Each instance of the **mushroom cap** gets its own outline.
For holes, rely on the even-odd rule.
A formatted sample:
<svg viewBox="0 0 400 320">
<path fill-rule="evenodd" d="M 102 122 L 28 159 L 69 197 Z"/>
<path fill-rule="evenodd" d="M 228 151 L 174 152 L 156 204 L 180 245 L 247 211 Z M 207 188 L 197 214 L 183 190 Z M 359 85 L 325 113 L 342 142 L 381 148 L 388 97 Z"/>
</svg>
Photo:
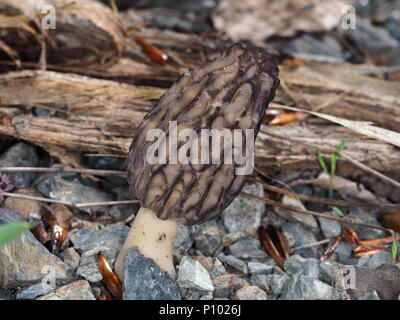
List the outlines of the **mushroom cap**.
<svg viewBox="0 0 400 320">
<path fill-rule="evenodd" d="M 138 129 L 131 145 L 128 161 L 128 179 L 132 191 L 140 200 L 142 207 L 150 209 L 161 219 L 175 219 L 186 226 L 201 223 L 215 217 L 226 208 L 239 193 L 250 175 L 246 174 L 238 174 L 238 169 L 245 164 L 235 161 L 237 155 L 245 155 L 244 147 L 250 147 L 252 153 L 257 134 L 265 118 L 265 111 L 274 96 L 279 83 L 277 66 L 270 55 L 263 50 L 244 42 L 240 42 L 231 46 L 213 61 L 183 74 L 165 93 L 144 118 Z M 234 148 L 225 146 L 224 142 L 229 141 L 229 133 L 234 144 Z M 220 141 L 216 136 L 209 134 L 218 132 L 226 134 Z M 231 161 L 224 158 L 231 151 Z M 184 162 L 188 157 L 193 160 Z M 237 145 L 241 141 L 243 146 Z"/>
</svg>

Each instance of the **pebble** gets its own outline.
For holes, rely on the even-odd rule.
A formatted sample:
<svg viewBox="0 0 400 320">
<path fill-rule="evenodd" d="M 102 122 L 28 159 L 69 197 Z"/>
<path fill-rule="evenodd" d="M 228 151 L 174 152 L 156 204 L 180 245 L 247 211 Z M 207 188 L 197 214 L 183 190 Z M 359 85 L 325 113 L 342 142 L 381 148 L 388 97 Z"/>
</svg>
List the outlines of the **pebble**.
<svg viewBox="0 0 400 320">
<path fill-rule="evenodd" d="M 322 41 L 315 38 L 307 34 L 305 34 L 292 40 L 285 46 L 284 51 L 285 52 L 301 59 L 306 58 L 307 60 L 311 60 L 325 62 L 336 63 L 345 61 L 346 57 L 342 52 L 341 48 L 332 43 L 332 41 Z"/>
<path fill-rule="evenodd" d="M 375 217 L 369 214 L 364 210 L 360 208 L 356 208 L 356 209 L 346 216 L 347 218 L 352 219 L 359 222 L 372 225 L 381 227 L 382 226 Z M 360 240 L 369 240 L 384 237 L 386 236 L 386 233 L 382 230 L 375 229 L 358 226 L 354 225 L 352 227 L 358 234 Z"/>
<path fill-rule="evenodd" d="M 360 258 L 357 265 L 362 266 L 364 266 L 370 268 L 374 268 L 378 267 L 383 264 L 392 264 L 392 254 L 388 251 L 381 251 L 383 252 L 378 252 L 372 256 L 364 256 Z"/>
<path fill-rule="evenodd" d="M 208 272 L 210 272 L 210 276 L 212 279 L 225 273 L 226 271 L 225 267 L 219 259 L 215 259 L 212 270 Z"/>
<path fill-rule="evenodd" d="M 260 225 L 262 217 L 266 209 L 265 203 L 258 201 L 239 195 L 232 202 L 221 214 L 224 225 L 229 233 L 237 232 L 241 231 L 251 235 L 255 236 Z M 259 183 L 246 186 L 241 190 L 244 192 L 261 197 L 265 197 L 264 192 L 263 185 Z"/>
<path fill-rule="evenodd" d="M 124 279 L 123 300 L 180 300 L 181 298 L 178 286 L 175 280 L 171 278 L 168 274 L 164 272 L 156 265 L 152 259 L 144 257 L 139 251 L 137 247 L 128 249 L 124 261 Z"/>
<path fill-rule="evenodd" d="M 312 232 L 304 227 L 301 223 L 297 222 L 288 222 L 282 226 L 282 231 L 284 234 L 287 233 L 293 238 L 295 242 L 294 246 L 300 246 L 313 243 L 317 241 L 316 235 Z M 298 254 L 306 258 L 319 258 L 320 253 L 318 247 L 312 247 L 296 250 L 296 254 Z"/>
<path fill-rule="evenodd" d="M 76 276 L 73 272 L 70 267 L 57 257 L 49 252 L 41 243 L 37 241 L 30 231 L 24 231 L 21 235 L 10 242 L 0 249 L 0 287 L 5 288 L 13 288 L 29 286 L 42 280 L 48 273 L 49 268 L 55 271 L 56 283 L 61 285 L 74 280 Z M 15 213 L 7 209 L 0 209 L 0 225 L 5 223 L 22 221 L 22 219 Z"/>
<path fill-rule="evenodd" d="M 335 250 L 335 253 L 337 253 L 339 257 L 339 262 L 343 264 L 350 265 L 355 265 L 358 263 L 358 259 L 351 256 L 352 254 L 352 250 L 354 247 L 354 245 L 347 242 L 342 241 L 339 245 Z"/>
<path fill-rule="evenodd" d="M 258 262 L 250 261 L 248 264 L 249 273 L 253 275 L 258 274 L 263 274 L 267 275 L 272 273 L 274 266 L 270 264 Z"/>
<path fill-rule="evenodd" d="M 236 292 L 234 299 L 237 300 L 267 300 L 267 295 L 265 291 L 256 286 L 244 286 Z"/>
<path fill-rule="evenodd" d="M 41 282 L 39 283 L 38 283 L 23 289 L 17 291 L 16 295 L 16 299 L 19 300 L 31 300 L 35 299 L 40 296 L 42 296 L 48 294 L 55 290 L 49 285 L 45 285 Z"/>
<path fill-rule="evenodd" d="M 383 55 L 395 48 L 399 45 L 398 41 L 390 35 L 390 33 L 385 29 L 381 27 L 377 27 L 373 25 L 368 21 L 357 18 L 356 21 L 356 29 L 341 29 L 345 34 L 349 34 L 355 41 L 359 47 L 364 48 L 365 51 L 372 55 L 378 56 Z"/>
<path fill-rule="evenodd" d="M 0 167 L 34 167 L 38 166 L 39 158 L 37 153 L 34 147 L 28 144 L 23 142 L 19 142 L 10 148 L 0 156 Z M 14 187 L 18 189 L 23 188 L 30 186 L 35 176 L 35 173 L 22 173 L 8 173 L 7 175 Z"/>
<path fill-rule="evenodd" d="M 318 220 L 319 220 L 320 227 L 325 238 L 330 238 L 335 237 L 341 234 L 342 229 L 341 225 L 338 221 L 321 218 L 319 216 Z M 323 214 L 334 217 L 339 217 L 336 213 L 332 211 L 328 211 Z"/>
<path fill-rule="evenodd" d="M 242 258 L 247 259 L 251 258 L 258 259 L 265 259 L 269 257 L 267 253 L 261 249 L 259 242 L 253 238 L 247 237 L 248 238 L 241 239 L 236 242 L 229 247 L 229 252 L 234 256 L 238 258 Z"/>
<path fill-rule="evenodd" d="M 287 259 L 284 263 L 284 270 L 291 275 L 304 275 L 309 276 L 315 279 L 319 279 L 320 274 L 319 270 L 318 261 L 313 258 L 304 258 L 298 254 L 294 254 Z"/>
<path fill-rule="evenodd" d="M 83 252 L 80 258 L 80 262 L 78 267 L 76 271 L 77 274 L 83 277 L 90 282 L 97 282 L 103 279 L 102 275 L 100 272 L 98 264 L 98 253 L 102 252 L 111 266 L 113 266 L 115 262 L 117 257 L 118 251 L 113 248 L 103 247 L 97 247 Z"/>
<path fill-rule="evenodd" d="M 395 39 L 400 40 L 400 22 L 399 20 L 394 18 L 395 17 L 388 17 L 385 22 L 384 25 L 385 29 L 388 30 L 392 37 L 397 38 Z"/>
<path fill-rule="evenodd" d="M 374 289 L 374 291 L 366 293 L 357 299 L 360 300 L 381 300 L 377 292 Z"/>
<path fill-rule="evenodd" d="M 332 300 L 333 290 L 331 286 L 324 283 L 319 280 L 307 275 L 297 275 L 293 276 L 285 283 L 280 300 Z"/>
<path fill-rule="evenodd" d="M 61 259 L 68 265 L 72 268 L 71 269 L 75 271 L 77 268 L 79 264 L 80 260 L 80 256 L 73 247 L 72 247 L 65 249 L 60 255 Z"/>
<path fill-rule="evenodd" d="M 212 256 L 223 250 L 222 240 L 223 232 L 220 227 L 216 226 L 208 226 L 200 229 L 195 232 L 194 239 L 196 248 L 202 252 L 206 256 Z"/>
<path fill-rule="evenodd" d="M 248 270 L 248 268 L 245 262 L 244 262 L 238 258 L 232 255 L 228 255 L 226 256 L 222 254 L 221 253 L 218 257 L 221 261 L 223 263 L 232 269 L 232 271 L 236 271 L 241 273 L 243 274 L 247 274 Z"/>
<path fill-rule="evenodd" d="M 29 221 L 29 214 L 32 213 L 40 214 L 41 208 L 44 206 L 41 202 L 34 200 L 21 199 L 12 197 L 8 197 L 4 202 L 4 207 L 18 214 L 22 218 L 27 221 Z M 13 192 L 13 193 L 32 196 L 38 197 L 42 197 L 42 194 L 38 192 L 35 188 L 31 187 L 26 187 Z"/>
<path fill-rule="evenodd" d="M 81 252 L 89 250 L 100 247 L 114 248 L 117 252 L 120 250 L 129 232 L 129 227 L 125 225 L 121 224 L 115 224 L 111 226 L 98 231 L 94 231 L 88 227 L 83 227 L 76 232 L 69 235 L 69 238 L 73 244 L 75 249 Z"/>
<path fill-rule="evenodd" d="M 59 174 L 50 173 L 48 174 L 44 174 L 34 181 L 34 186 L 44 195 L 49 198 L 77 203 L 104 202 L 114 200 L 114 197 L 109 193 L 92 186 L 84 185 L 78 175 L 67 173 L 57 173 Z M 93 207 L 88 207 L 87 210 L 96 210 L 100 208 L 95 206 Z"/>
<path fill-rule="evenodd" d="M 214 296 L 220 298 L 229 298 L 230 296 L 232 284 L 232 279 L 236 276 L 232 274 L 225 274 L 216 277 L 212 280 L 214 287 Z"/>
<path fill-rule="evenodd" d="M 0 288 L 0 301 L 3 300 L 12 300 L 12 297 L 11 290 Z"/>
<path fill-rule="evenodd" d="M 290 278 L 289 276 L 285 275 L 272 274 L 266 276 L 266 281 L 265 283 L 267 287 L 269 287 L 273 294 L 277 295 L 281 295 L 283 289 L 285 284 Z"/>
<path fill-rule="evenodd" d="M 282 208 L 275 208 L 274 211 L 280 216 L 285 219 L 296 222 L 300 223 L 313 232 L 318 233 L 319 229 L 317 221 L 314 216 L 300 213 Z M 306 210 L 306 209 L 302 202 L 296 198 L 286 195 L 284 195 L 282 199 L 282 203 L 299 209 Z"/>
<path fill-rule="evenodd" d="M 174 241 L 174 256 L 180 260 L 180 258 L 184 255 L 188 253 L 188 252 L 192 247 L 194 242 L 192 238 L 191 232 L 191 228 L 183 225 L 182 224 L 178 224 L 178 226 L 176 234 Z"/>
<path fill-rule="evenodd" d="M 187 256 L 184 256 L 181 261 L 179 265 L 179 269 L 177 281 L 178 285 L 182 288 L 184 288 L 202 291 L 213 291 L 214 289 L 213 283 L 212 283 L 209 272 L 197 261 Z"/>
<path fill-rule="evenodd" d="M 343 266 L 337 262 L 331 259 L 327 259 L 320 263 L 319 266 L 320 280 L 328 284 L 332 284 L 333 283 L 332 272 L 335 270 L 337 270 Z"/>
<path fill-rule="evenodd" d="M 96 300 L 93 294 L 90 286 L 88 282 L 84 280 L 79 280 L 67 285 L 60 288 L 54 292 L 44 296 L 37 299 L 39 300 Z"/>
<path fill-rule="evenodd" d="M 237 241 L 247 236 L 247 234 L 243 232 L 232 232 L 234 233 L 229 233 L 223 236 L 222 241 L 224 247 L 228 247 Z"/>
</svg>

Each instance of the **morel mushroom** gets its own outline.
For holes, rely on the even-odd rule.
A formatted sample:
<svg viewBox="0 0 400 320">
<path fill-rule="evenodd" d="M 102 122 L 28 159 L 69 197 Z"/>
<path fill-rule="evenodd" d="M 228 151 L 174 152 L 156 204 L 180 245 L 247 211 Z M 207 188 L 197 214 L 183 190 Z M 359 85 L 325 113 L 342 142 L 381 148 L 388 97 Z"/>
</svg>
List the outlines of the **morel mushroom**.
<svg viewBox="0 0 400 320">
<path fill-rule="evenodd" d="M 271 56 L 262 49 L 242 42 L 230 46 L 220 57 L 205 65 L 182 75 L 166 92 L 144 118 L 138 129 L 131 146 L 128 161 L 128 179 L 133 193 L 140 199 L 141 207 L 128 236 L 115 264 L 115 272 L 123 280 L 123 261 L 128 248 L 136 246 L 143 255 L 152 258 L 162 270 L 174 277 L 173 252 L 175 234 L 178 222 L 187 225 L 199 224 L 215 217 L 226 208 L 239 193 L 252 171 L 254 141 L 265 118 L 265 110 L 272 99 L 279 84 L 277 67 Z"/>
</svg>

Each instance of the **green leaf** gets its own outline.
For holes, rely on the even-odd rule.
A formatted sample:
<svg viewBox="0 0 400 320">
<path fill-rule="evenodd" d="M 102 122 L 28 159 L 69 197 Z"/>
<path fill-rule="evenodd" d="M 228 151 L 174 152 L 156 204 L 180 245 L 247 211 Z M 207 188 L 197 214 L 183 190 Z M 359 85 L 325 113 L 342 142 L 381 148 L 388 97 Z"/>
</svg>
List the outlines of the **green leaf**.
<svg viewBox="0 0 400 320">
<path fill-rule="evenodd" d="M 318 160 L 321 166 L 326 173 L 329 174 L 329 172 L 325 163 L 322 157 L 322 154 L 320 149 L 318 149 L 317 154 Z"/>
<path fill-rule="evenodd" d="M 337 148 L 337 149 L 339 152 L 343 150 L 348 140 L 347 138 L 345 139 L 341 142 L 341 143 Z"/>
<path fill-rule="evenodd" d="M 332 154 L 330 155 L 331 165 L 331 173 L 330 173 L 332 177 L 334 176 L 336 169 L 337 156 L 336 154 Z"/>
<path fill-rule="evenodd" d="M 344 214 L 341 210 L 341 209 L 335 206 L 332 206 L 331 209 L 335 212 L 341 217 L 343 218 L 344 216 Z"/>
<path fill-rule="evenodd" d="M 33 227 L 33 224 L 23 222 L 20 222 L 16 223 L 11 223 L 0 226 L 0 248 L 2 247 L 11 240 L 19 235 L 24 231 L 29 229 Z"/>
<path fill-rule="evenodd" d="M 398 251 L 399 244 L 400 242 L 398 243 L 395 241 L 393 241 L 392 248 L 392 262 L 393 266 L 395 264 Z"/>
</svg>

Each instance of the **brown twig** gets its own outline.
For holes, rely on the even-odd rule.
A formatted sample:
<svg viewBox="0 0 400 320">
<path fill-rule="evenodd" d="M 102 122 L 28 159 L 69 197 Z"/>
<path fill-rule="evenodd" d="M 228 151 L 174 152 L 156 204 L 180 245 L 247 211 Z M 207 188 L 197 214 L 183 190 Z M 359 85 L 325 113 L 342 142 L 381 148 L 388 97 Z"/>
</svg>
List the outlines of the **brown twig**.
<svg viewBox="0 0 400 320">
<path fill-rule="evenodd" d="M 292 248 L 290 251 L 292 253 L 296 251 L 297 250 L 313 247 L 322 245 L 328 243 L 332 240 L 334 240 L 334 238 L 329 238 L 319 241 L 304 245 Z"/>
<path fill-rule="evenodd" d="M 135 204 L 140 202 L 140 200 L 132 200 L 112 201 L 102 202 L 80 203 L 76 203 L 68 201 L 59 200 L 46 198 L 42 197 L 38 197 L 20 194 L 7 192 L 4 192 L 4 196 L 5 196 L 22 199 L 33 200 L 42 202 L 55 203 L 63 204 L 71 207 L 78 208 L 83 208 L 95 206 L 107 206 L 114 205 L 131 204 Z"/>
<path fill-rule="evenodd" d="M 23 172 L 21 173 L 30 172 L 34 172 L 57 173 L 61 173 L 59 172 L 68 173 L 79 173 L 92 175 L 105 176 L 115 176 L 126 177 L 126 171 L 107 170 L 87 169 L 80 169 L 60 167 L 51 168 L 39 167 L 0 167 L 0 172 L 4 173 L 8 173 Z"/>
<path fill-rule="evenodd" d="M 356 207 L 370 208 L 373 207 L 389 209 L 400 209 L 400 203 L 369 203 L 352 201 L 340 200 L 331 199 L 318 197 L 307 195 L 298 194 L 294 192 L 277 187 L 269 184 L 257 178 L 252 179 L 257 182 L 262 183 L 265 189 L 281 194 L 284 194 L 290 196 L 295 197 L 299 199 L 312 202 L 325 204 L 333 206 L 338 206 L 355 208 Z"/>
<path fill-rule="evenodd" d="M 296 208 L 288 205 L 283 204 L 273 200 L 263 198 L 253 195 L 247 193 L 241 192 L 240 195 L 259 201 L 263 202 L 275 207 L 279 207 L 300 213 L 307 214 L 326 219 L 330 220 L 334 220 L 344 224 L 354 225 L 358 225 L 358 226 L 382 230 L 389 233 L 394 236 L 394 231 L 390 229 L 384 227 L 376 226 L 359 222 L 349 218 L 343 218 L 331 216 L 313 211 Z"/>
</svg>

